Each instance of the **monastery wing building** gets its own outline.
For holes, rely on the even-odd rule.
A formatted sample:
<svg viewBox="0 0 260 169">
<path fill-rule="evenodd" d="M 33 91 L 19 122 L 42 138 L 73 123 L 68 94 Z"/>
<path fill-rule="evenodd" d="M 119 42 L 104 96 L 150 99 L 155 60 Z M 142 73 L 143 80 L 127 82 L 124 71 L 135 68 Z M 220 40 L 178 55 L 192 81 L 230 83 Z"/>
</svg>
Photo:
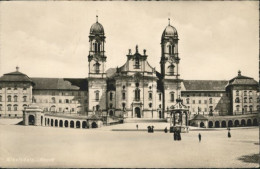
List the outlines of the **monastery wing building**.
<svg viewBox="0 0 260 169">
<path fill-rule="evenodd" d="M 161 39 L 161 44 L 160 73 L 147 61 L 148 56 L 145 49 L 140 50 L 137 45 L 133 51 L 130 50 L 126 55 L 127 60 L 125 64 L 119 67 L 106 69 L 107 57 L 105 53 L 105 40 L 106 38 L 104 28 L 97 20 L 90 28 L 89 39 L 89 44 L 88 65 L 89 73 L 88 78 L 38 78 L 30 77 L 20 72 L 18 66 L 15 72 L 4 74 L 0 79 L 0 117 L 22 117 L 24 108 L 34 101 L 44 112 L 53 113 L 58 113 L 89 116 L 94 115 L 103 115 L 131 118 L 166 119 L 175 104 L 177 98 L 181 97 L 184 103 L 189 109 L 190 118 L 202 120 L 206 117 L 218 117 L 253 114 L 260 112 L 259 101 L 259 83 L 252 78 L 244 76 L 239 71 L 237 76 L 228 81 L 222 80 L 185 80 L 181 78 L 178 66 L 182 62 L 178 52 L 178 45 L 179 37 L 176 28 L 169 24 L 163 31 Z"/>
</svg>

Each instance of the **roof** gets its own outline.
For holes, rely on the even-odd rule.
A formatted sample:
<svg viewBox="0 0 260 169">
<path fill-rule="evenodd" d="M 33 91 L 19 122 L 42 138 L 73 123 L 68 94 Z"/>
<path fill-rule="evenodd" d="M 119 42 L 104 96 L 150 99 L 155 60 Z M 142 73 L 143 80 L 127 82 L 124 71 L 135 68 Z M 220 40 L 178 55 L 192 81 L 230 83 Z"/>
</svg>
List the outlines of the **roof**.
<svg viewBox="0 0 260 169">
<path fill-rule="evenodd" d="M 104 29 L 102 25 L 97 21 L 97 22 L 92 25 L 90 29 L 90 34 L 95 34 L 93 35 L 98 34 L 104 35 Z"/>
<path fill-rule="evenodd" d="M 226 84 L 227 86 L 228 81 L 224 80 L 184 80 L 183 83 L 185 87 L 186 91 L 224 91 L 225 89 Z"/>
<path fill-rule="evenodd" d="M 115 76 L 117 69 L 118 68 L 109 68 L 106 72 L 108 78 L 111 78 Z"/>
<path fill-rule="evenodd" d="M 178 34 L 176 28 L 170 25 L 168 25 L 163 32 L 161 40 L 162 38 L 162 40 L 166 37 L 174 37 L 178 38 Z"/>
<path fill-rule="evenodd" d="M 31 78 L 35 84 L 35 85 L 33 89 L 43 89 L 62 90 L 87 90 L 88 88 L 88 84 L 87 79 L 82 79 L 64 78 Z"/>
<path fill-rule="evenodd" d="M 27 75 L 22 73 L 17 70 L 17 71 L 5 74 L 1 77 L 0 76 L 0 81 L 3 82 L 32 82 L 32 81 Z"/>
<path fill-rule="evenodd" d="M 200 114 L 196 115 L 195 116 L 192 120 L 208 120 L 206 117 Z"/>
<path fill-rule="evenodd" d="M 102 118 L 94 114 L 90 116 L 86 119 L 91 120 L 101 120 Z"/>
<path fill-rule="evenodd" d="M 230 80 L 229 81 L 228 85 L 258 85 L 258 82 L 253 79 L 253 78 L 241 75 L 241 71 L 238 71 L 238 76 L 237 76 Z"/>
</svg>

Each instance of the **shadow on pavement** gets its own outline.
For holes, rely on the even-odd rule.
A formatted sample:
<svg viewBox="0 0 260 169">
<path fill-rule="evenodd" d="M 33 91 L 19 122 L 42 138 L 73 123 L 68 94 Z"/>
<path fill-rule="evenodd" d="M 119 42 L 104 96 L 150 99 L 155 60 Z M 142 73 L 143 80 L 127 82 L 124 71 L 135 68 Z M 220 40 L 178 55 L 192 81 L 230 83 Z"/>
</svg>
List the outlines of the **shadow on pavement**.
<svg viewBox="0 0 260 169">
<path fill-rule="evenodd" d="M 246 163 L 258 163 L 259 165 L 260 159 L 260 155 L 258 154 L 255 154 L 251 155 L 245 155 L 237 159 L 241 161 L 242 161 Z"/>
</svg>

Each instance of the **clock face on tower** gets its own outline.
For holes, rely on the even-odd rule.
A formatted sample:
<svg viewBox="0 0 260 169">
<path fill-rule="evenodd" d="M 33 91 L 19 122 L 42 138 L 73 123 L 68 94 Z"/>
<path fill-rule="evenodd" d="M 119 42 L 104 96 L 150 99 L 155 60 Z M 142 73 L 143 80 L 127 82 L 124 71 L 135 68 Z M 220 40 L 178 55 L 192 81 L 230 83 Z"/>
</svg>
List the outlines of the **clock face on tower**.
<svg viewBox="0 0 260 169">
<path fill-rule="evenodd" d="M 93 60 L 95 61 L 99 61 L 100 59 L 101 58 L 97 55 L 94 55 Z"/>
<path fill-rule="evenodd" d="M 174 63 L 174 58 L 173 57 L 169 57 L 169 61 L 170 63 Z"/>
</svg>

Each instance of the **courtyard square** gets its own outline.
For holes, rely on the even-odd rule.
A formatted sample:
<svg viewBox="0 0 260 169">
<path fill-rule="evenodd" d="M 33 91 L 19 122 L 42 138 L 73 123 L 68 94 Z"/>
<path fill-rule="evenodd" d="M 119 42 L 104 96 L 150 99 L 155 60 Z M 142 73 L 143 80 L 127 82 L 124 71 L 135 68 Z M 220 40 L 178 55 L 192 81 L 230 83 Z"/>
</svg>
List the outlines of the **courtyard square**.
<svg viewBox="0 0 260 169">
<path fill-rule="evenodd" d="M 0 167 L 112 167 L 152 167 L 175 168 L 190 167 L 203 168 L 207 167 L 222 168 L 240 167 L 245 168 L 259 167 L 259 162 L 254 158 L 259 158 L 259 130 L 257 127 L 253 128 L 231 128 L 231 132 L 232 138 L 227 138 L 227 129 L 220 129 L 212 131 L 203 130 L 199 131 L 191 131 L 188 133 L 182 133 L 182 141 L 173 141 L 173 137 L 172 133 L 165 133 L 161 131 L 156 131 L 153 133 L 149 133 L 141 131 L 112 131 L 112 129 L 128 129 L 132 127 L 135 129 L 135 123 L 129 123 L 93 129 L 71 129 L 14 125 L 8 125 L 0 123 Z M 155 129 L 163 128 L 168 123 L 154 123 Z M 200 144 L 198 140 L 198 132 L 203 136 Z M 138 125 L 143 129 L 149 124 L 144 123 Z"/>
</svg>

